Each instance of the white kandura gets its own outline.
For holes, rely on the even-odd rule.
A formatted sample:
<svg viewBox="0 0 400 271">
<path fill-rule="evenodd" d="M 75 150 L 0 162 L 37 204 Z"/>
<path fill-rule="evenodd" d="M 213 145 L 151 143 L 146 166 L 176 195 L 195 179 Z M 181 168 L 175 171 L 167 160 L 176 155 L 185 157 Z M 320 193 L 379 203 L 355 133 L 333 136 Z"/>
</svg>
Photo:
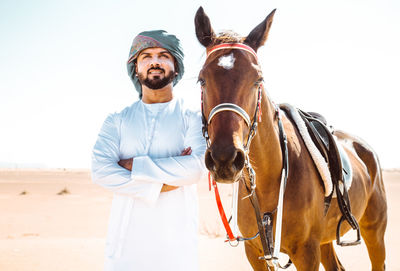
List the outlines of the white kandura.
<svg viewBox="0 0 400 271">
<path fill-rule="evenodd" d="M 119 113 L 111 114 L 105 121 L 93 150 L 92 167 L 92 177 L 94 182 L 114 192 L 106 244 L 105 271 L 149 270 L 186 271 L 189 266 L 191 270 L 198 270 L 198 204 L 196 183 L 205 177 L 204 154 L 206 145 L 201 130 L 201 114 L 187 109 L 181 100 L 174 99 L 168 103 L 146 104 L 141 101 L 136 102 Z M 119 160 L 133 158 L 132 172 L 117 165 Z M 164 183 L 180 187 L 169 192 L 160 192 Z M 193 149 L 191 155 L 180 156 L 181 152 L 189 146 Z"/>
</svg>

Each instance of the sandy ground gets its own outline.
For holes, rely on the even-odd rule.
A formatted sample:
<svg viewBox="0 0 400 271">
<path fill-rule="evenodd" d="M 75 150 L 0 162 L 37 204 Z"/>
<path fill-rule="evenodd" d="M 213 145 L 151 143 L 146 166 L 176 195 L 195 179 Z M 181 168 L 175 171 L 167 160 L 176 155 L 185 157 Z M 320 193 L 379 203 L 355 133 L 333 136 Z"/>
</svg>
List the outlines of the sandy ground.
<svg viewBox="0 0 400 271">
<path fill-rule="evenodd" d="M 79 270 L 102 270 L 104 241 L 112 194 L 91 183 L 89 171 L 65 170 L 0 170 L 0 271 L 56 271 Z M 199 185 L 200 209 L 200 270 L 215 270 L 222 271 L 251 270 L 244 253 L 243 245 L 233 248 L 223 241 L 224 231 L 218 216 L 213 193 L 208 192 L 208 186 L 205 182 Z M 400 225 L 400 171 L 385 171 L 384 175 L 389 207 L 389 222 L 386 235 L 387 255 L 386 270 L 393 271 L 400 270 L 400 262 L 396 261 L 400 254 L 400 242 L 399 233 L 395 231 Z M 355 247 L 343 248 L 337 248 L 338 255 L 347 270 L 370 270 L 370 265 L 365 245 Z M 230 187 L 224 187 L 222 190 L 226 205 L 229 206 Z M 288 270 L 296 270 L 293 266 Z"/>
</svg>

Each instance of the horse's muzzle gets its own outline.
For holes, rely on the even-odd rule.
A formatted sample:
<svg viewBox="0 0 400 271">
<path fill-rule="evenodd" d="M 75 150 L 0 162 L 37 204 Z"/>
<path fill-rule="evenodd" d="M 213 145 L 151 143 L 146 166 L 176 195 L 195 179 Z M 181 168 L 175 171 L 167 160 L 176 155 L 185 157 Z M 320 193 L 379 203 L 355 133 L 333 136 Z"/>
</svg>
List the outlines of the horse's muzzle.
<svg viewBox="0 0 400 271">
<path fill-rule="evenodd" d="M 208 170 L 212 173 L 213 177 L 216 182 L 225 183 L 232 183 L 238 180 L 241 175 L 241 172 L 244 167 L 245 161 L 245 155 L 243 150 L 234 147 L 222 148 L 215 148 L 214 149 L 212 145 L 205 153 L 205 163 Z"/>
</svg>

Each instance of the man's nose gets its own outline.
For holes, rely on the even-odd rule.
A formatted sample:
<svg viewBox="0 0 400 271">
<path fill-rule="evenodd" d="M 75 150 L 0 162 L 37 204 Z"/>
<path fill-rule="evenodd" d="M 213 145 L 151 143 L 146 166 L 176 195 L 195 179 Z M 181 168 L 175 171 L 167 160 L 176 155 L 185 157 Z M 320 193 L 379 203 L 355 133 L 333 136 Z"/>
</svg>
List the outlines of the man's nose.
<svg viewBox="0 0 400 271">
<path fill-rule="evenodd" d="M 160 67 L 160 64 L 158 63 L 151 63 L 150 66 L 152 68 L 156 68 Z"/>
<path fill-rule="evenodd" d="M 157 57 L 153 57 L 150 64 L 151 67 L 158 67 L 160 66 L 160 62 L 158 58 Z"/>
</svg>

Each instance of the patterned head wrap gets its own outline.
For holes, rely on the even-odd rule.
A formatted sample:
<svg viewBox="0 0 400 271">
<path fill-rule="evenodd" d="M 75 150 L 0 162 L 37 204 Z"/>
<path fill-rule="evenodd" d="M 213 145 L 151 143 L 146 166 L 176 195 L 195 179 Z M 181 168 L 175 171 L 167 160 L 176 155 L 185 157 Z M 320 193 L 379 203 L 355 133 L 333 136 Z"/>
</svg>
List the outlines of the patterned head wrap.
<svg viewBox="0 0 400 271">
<path fill-rule="evenodd" d="M 136 59 L 140 52 L 141 51 L 148 48 L 157 47 L 163 48 L 169 51 L 174 57 L 177 65 L 175 65 L 177 68 L 176 72 L 178 73 L 175 77 L 173 81 L 174 87 L 182 77 L 184 72 L 184 68 L 183 61 L 184 55 L 180 44 L 180 40 L 174 35 L 170 34 L 163 30 L 155 30 L 153 31 L 145 31 L 138 34 L 134 39 L 130 50 L 129 57 L 127 64 L 128 74 L 133 82 L 135 87 L 139 94 L 140 98 L 142 97 L 142 88 L 137 76 L 135 76 Z"/>
</svg>

